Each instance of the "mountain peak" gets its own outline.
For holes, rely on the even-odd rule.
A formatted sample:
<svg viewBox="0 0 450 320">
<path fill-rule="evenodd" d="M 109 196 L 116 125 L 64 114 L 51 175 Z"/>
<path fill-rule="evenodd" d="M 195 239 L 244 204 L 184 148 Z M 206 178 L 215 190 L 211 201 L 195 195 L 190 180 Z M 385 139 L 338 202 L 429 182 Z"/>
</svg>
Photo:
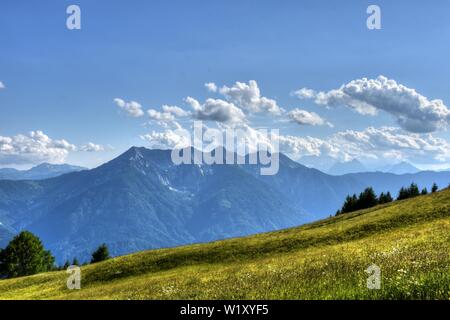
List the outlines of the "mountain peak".
<svg viewBox="0 0 450 320">
<path fill-rule="evenodd" d="M 45 162 L 35 166 L 28 170 L 4 169 L 0 169 L 0 180 L 40 180 L 44 179 L 51 178 L 64 174 L 73 172 L 78 171 L 86 170 L 86 168 L 67 164 L 53 164 Z"/>
<path fill-rule="evenodd" d="M 45 162 L 31 168 L 31 169 L 27 170 L 28 172 L 39 171 L 75 171 L 86 170 L 86 168 L 69 164 L 53 164 Z"/>
<path fill-rule="evenodd" d="M 416 173 L 420 171 L 419 169 L 414 166 L 411 163 L 404 161 L 401 162 L 394 165 L 389 168 L 388 172 L 396 174 Z"/>
</svg>

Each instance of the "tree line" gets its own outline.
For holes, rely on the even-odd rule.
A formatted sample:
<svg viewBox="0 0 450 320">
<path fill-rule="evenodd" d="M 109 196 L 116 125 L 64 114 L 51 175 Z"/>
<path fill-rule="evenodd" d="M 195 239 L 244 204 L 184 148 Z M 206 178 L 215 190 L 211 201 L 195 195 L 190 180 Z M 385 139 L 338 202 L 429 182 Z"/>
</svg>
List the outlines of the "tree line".
<svg viewBox="0 0 450 320">
<path fill-rule="evenodd" d="M 44 272 L 66 269 L 71 265 L 76 265 L 80 266 L 78 259 L 74 258 L 71 263 L 67 260 L 64 265 L 59 267 L 55 263 L 55 259 L 49 250 L 45 249 L 40 239 L 29 231 L 22 231 L 10 241 L 6 248 L 0 250 L 0 278 L 12 278 L 31 275 Z M 93 252 L 90 263 L 95 263 L 106 260 L 110 258 L 108 247 L 103 243 Z"/>
<path fill-rule="evenodd" d="M 379 204 L 383 204 L 395 201 L 389 191 L 385 193 L 383 191 L 378 197 L 372 187 L 368 187 L 362 192 L 358 196 L 355 194 L 347 196 L 344 203 L 340 209 L 335 213 L 338 215 L 364 209 L 370 208 L 375 206 Z M 396 200 L 402 200 L 422 195 L 428 194 L 428 191 L 426 187 L 419 191 L 418 184 L 413 183 L 408 187 L 402 187 L 399 191 Z M 431 190 L 432 193 L 438 191 L 438 187 L 436 183 L 433 183 Z"/>
</svg>

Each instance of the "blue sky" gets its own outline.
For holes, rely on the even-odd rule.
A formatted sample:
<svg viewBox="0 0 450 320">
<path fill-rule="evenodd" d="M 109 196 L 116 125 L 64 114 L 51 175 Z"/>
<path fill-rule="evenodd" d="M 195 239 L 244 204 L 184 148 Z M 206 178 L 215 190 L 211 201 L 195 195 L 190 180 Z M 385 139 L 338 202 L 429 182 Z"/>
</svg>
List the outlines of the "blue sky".
<svg viewBox="0 0 450 320">
<path fill-rule="evenodd" d="M 4 145 L 0 152 L 0 166 L 26 167 L 41 161 L 63 161 L 92 167 L 112 158 L 132 145 L 149 145 L 140 136 L 153 131 L 162 132 L 166 129 L 145 117 L 130 117 L 113 102 L 115 98 L 139 102 L 144 110 L 153 109 L 161 111 L 161 105 L 177 106 L 188 111 L 193 108 L 184 100 L 189 95 L 202 103 L 209 97 L 227 100 L 218 92 L 208 92 L 203 85 L 210 82 L 231 88 L 237 81 L 245 83 L 255 80 L 263 96 L 274 100 L 287 114 L 295 109 L 313 112 L 333 125 L 305 125 L 262 114 L 252 119 L 250 125 L 280 128 L 283 135 L 328 141 L 333 138 L 335 149 L 346 143 L 338 133 L 350 130 L 368 135 L 374 134 L 377 141 L 388 132 L 388 137 L 412 143 L 412 148 L 396 147 L 373 151 L 376 158 L 362 159 L 372 166 L 403 160 L 425 167 L 450 167 L 447 146 L 439 147 L 439 143 L 450 143 L 446 120 L 425 132 L 407 131 L 399 125 L 399 115 L 380 108 L 375 116 L 360 114 L 350 107 L 319 105 L 312 99 L 300 99 L 291 93 L 303 87 L 326 92 L 358 79 L 375 79 L 381 75 L 415 91 L 429 100 L 441 99 L 445 105 L 450 103 L 450 25 L 447 17 L 450 7 L 449 1 L 307 1 L 49 1 L 17 1 L 5 0 L 0 3 L 0 80 L 5 88 L 0 90 L 0 133 Z M 39 130 L 54 142 L 64 141 L 71 145 L 62 152 L 25 148 L 20 145 L 23 139 L 16 136 Z M 66 7 L 75 3 L 81 7 L 82 30 L 67 30 L 66 25 Z M 371 3 L 381 7 L 382 30 L 370 30 L 366 28 L 367 8 Z M 339 161 L 357 156 L 354 150 L 331 154 Z M 83 151 L 89 142 L 101 147 L 95 152 Z M 311 152 L 316 156 L 327 158 L 323 147 Z M 294 157 L 309 155 L 301 150 Z M 185 126 L 189 120 L 180 120 Z"/>
</svg>

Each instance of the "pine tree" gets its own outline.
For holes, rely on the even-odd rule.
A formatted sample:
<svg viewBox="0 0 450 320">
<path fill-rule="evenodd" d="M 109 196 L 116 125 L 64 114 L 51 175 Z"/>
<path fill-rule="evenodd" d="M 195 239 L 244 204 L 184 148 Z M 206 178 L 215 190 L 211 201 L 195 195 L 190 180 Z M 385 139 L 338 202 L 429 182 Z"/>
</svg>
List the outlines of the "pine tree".
<svg viewBox="0 0 450 320">
<path fill-rule="evenodd" d="M 63 270 L 67 270 L 70 265 L 70 263 L 67 259 L 66 262 L 64 264 L 62 268 Z"/>
<path fill-rule="evenodd" d="M 386 194 L 382 192 L 379 197 L 379 203 L 381 204 L 388 203 L 393 201 L 393 199 L 389 191 Z"/>
<path fill-rule="evenodd" d="M 411 184 L 408 190 L 409 192 L 409 197 L 414 197 L 419 195 L 420 194 L 419 189 L 417 185 L 418 184 L 412 183 Z"/>
<path fill-rule="evenodd" d="M 377 196 L 372 187 L 367 187 L 364 191 L 360 193 L 358 198 L 355 193 L 352 196 L 348 195 L 341 209 L 336 212 L 336 215 L 339 215 L 345 213 L 356 211 L 362 209 L 373 207 L 379 203 L 379 200 Z M 393 200 L 389 193 L 387 195 L 383 194 L 383 198 L 386 196 L 386 201 L 389 202 Z"/>
<path fill-rule="evenodd" d="M 372 187 L 368 187 L 361 193 L 360 193 L 357 204 L 358 209 L 364 209 L 372 207 L 378 204 L 378 199 Z"/>
<path fill-rule="evenodd" d="M 433 183 L 432 187 L 431 192 L 434 193 L 437 191 L 438 191 L 438 187 L 436 183 Z"/>
<path fill-rule="evenodd" d="M 357 206 L 358 200 L 356 194 L 351 195 L 353 196 L 347 196 L 345 201 L 342 207 L 341 212 L 342 213 L 346 213 L 351 212 L 357 210 Z"/>
<path fill-rule="evenodd" d="M 75 259 L 74 257 L 72 264 L 72 265 L 76 266 L 80 266 L 79 262 L 76 257 Z"/>
<path fill-rule="evenodd" d="M 108 246 L 107 248 L 106 244 L 103 244 L 97 248 L 92 254 L 92 256 L 91 263 L 95 263 L 106 260 L 110 258 L 109 253 Z"/>
<path fill-rule="evenodd" d="M 385 195 L 384 192 L 381 192 L 378 198 L 379 204 L 383 204 L 384 202 Z"/>
<path fill-rule="evenodd" d="M 427 189 L 428 188 L 424 187 L 421 192 L 421 195 L 427 195 L 428 193 Z"/>
<path fill-rule="evenodd" d="M 386 195 L 386 202 L 392 202 L 393 200 L 393 198 L 390 192 L 388 191 Z"/>
<path fill-rule="evenodd" d="M 397 198 L 397 200 L 401 200 L 409 198 L 408 197 L 408 193 L 407 191 L 403 186 L 399 191 Z"/>
</svg>

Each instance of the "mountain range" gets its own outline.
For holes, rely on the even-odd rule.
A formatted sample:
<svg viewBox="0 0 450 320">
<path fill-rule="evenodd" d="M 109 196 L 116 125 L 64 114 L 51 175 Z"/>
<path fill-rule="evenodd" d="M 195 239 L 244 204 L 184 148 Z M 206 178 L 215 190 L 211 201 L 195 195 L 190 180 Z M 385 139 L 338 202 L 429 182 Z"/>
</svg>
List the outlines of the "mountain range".
<svg viewBox="0 0 450 320">
<path fill-rule="evenodd" d="M 299 162 L 311 168 L 315 168 L 331 175 L 342 175 L 350 173 L 373 172 L 382 172 L 398 174 L 416 173 L 420 171 L 417 167 L 408 162 L 404 161 L 395 164 L 391 164 L 380 167 L 367 167 L 357 159 L 355 159 L 348 161 L 337 161 L 330 157 L 307 156 L 300 158 Z M 450 171 L 448 170 L 440 170 L 443 171 Z"/>
<path fill-rule="evenodd" d="M 38 180 L 50 178 L 58 176 L 67 173 L 85 170 L 87 169 L 83 167 L 64 164 L 55 164 L 43 163 L 28 170 L 19 170 L 11 168 L 0 168 L 0 180 Z"/>
<path fill-rule="evenodd" d="M 0 222 L 0 248 L 1 248 L 5 247 L 8 243 L 9 240 L 13 237 L 15 232 L 9 228 L 3 225 L 4 224 Z"/>
<path fill-rule="evenodd" d="M 402 162 L 395 164 L 391 166 L 387 166 L 379 170 L 383 172 L 388 172 L 397 174 L 416 173 L 420 171 L 420 170 L 411 164 L 405 161 L 402 161 Z"/>
<path fill-rule="evenodd" d="M 25 229 L 37 234 L 56 257 L 59 262 L 76 257 L 82 261 L 88 260 L 91 252 L 101 243 L 106 243 L 113 255 L 120 255 L 140 250 L 173 246 L 241 236 L 295 226 L 331 215 L 341 206 L 347 194 L 361 192 L 366 186 L 373 186 L 377 192 L 390 191 L 395 195 L 400 188 L 415 182 L 421 187 L 430 187 L 434 181 L 440 186 L 447 186 L 450 181 L 450 172 L 423 172 L 401 175 L 380 172 L 347 174 L 340 176 L 332 176 L 315 169 L 308 168 L 280 154 L 280 168 L 278 174 L 271 176 L 260 176 L 260 165 L 219 165 L 173 164 L 170 150 L 155 150 L 133 147 L 118 157 L 94 169 L 70 173 L 49 179 L 28 181 L 0 181 L 0 235 L 0 244 L 6 242 L 13 233 Z"/>
<path fill-rule="evenodd" d="M 329 173 L 327 174 L 336 175 L 341 175 L 349 173 L 353 173 L 364 172 L 368 171 L 368 170 L 361 162 L 356 159 L 352 159 L 354 160 L 343 162 L 337 162 L 325 172 Z"/>
</svg>

